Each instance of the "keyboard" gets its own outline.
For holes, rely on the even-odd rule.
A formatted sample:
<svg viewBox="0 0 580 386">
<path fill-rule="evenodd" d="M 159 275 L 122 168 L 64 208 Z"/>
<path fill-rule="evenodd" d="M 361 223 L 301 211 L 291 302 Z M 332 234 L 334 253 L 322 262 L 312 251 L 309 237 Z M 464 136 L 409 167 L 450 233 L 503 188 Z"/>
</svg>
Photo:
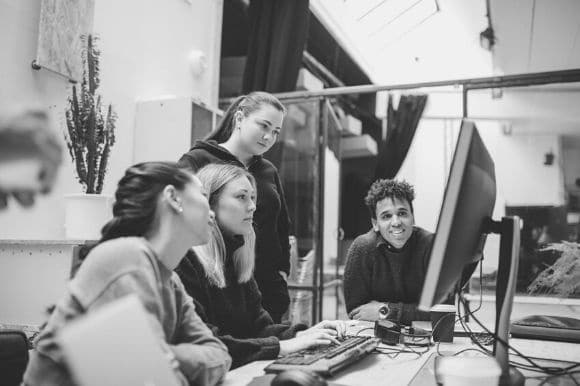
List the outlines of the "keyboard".
<svg viewBox="0 0 580 386">
<path fill-rule="evenodd" d="M 381 339 L 367 336 L 348 336 L 343 338 L 339 345 L 320 346 L 315 348 L 301 351 L 278 359 L 269 365 L 264 370 L 268 373 L 275 373 L 287 370 L 295 369 L 311 371 L 323 376 L 328 377 L 333 375 L 341 369 L 365 357 L 377 347 Z"/>
<path fill-rule="evenodd" d="M 533 315 L 522 319 L 511 322 L 510 331 L 511 335 L 516 338 L 561 341 L 575 343 L 580 343 L 580 319 L 566 317 L 545 315 Z"/>
</svg>

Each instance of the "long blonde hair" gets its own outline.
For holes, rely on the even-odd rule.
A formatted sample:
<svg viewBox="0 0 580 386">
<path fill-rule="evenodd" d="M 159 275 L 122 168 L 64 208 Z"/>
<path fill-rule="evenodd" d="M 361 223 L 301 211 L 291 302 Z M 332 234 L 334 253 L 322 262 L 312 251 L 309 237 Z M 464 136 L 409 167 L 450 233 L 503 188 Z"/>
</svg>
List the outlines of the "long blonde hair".
<svg viewBox="0 0 580 386">
<path fill-rule="evenodd" d="M 209 242 L 200 246 L 194 246 L 193 249 L 205 271 L 207 277 L 210 282 L 220 288 L 224 288 L 226 284 L 224 273 L 226 250 L 224 239 L 216 220 L 213 224 Z M 242 177 L 247 177 L 256 191 L 256 185 L 254 177 L 246 170 L 238 166 L 227 164 L 209 164 L 198 171 L 197 175 L 209 195 L 209 205 L 214 210 L 226 185 L 232 181 Z M 248 282 L 252 278 L 255 262 L 255 234 L 253 228 L 249 233 L 243 236 L 244 244 L 233 253 L 233 261 L 238 283 Z"/>
</svg>

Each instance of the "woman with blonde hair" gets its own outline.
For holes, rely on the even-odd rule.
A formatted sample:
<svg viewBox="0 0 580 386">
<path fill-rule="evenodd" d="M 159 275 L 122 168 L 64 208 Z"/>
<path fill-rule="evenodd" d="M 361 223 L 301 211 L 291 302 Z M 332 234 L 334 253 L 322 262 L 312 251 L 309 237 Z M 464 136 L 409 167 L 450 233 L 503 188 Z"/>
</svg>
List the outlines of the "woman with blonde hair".
<svg viewBox="0 0 580 386">
<path fill-rule="evenodd" d="M 176 270 L 189 294 L 193 297 L 197 312 L 215 334 L 228 348 L 233 360 L 232 368 L 257 360 L 271 359 L 314 346 L 338 343 L 337 338 L 345 335 L 346 323 L 339 321 L 325 321 L 309 329 L 304 325 L 275 324 L 270 315 L 261 305 L 261 294 L 252 275 L 254 267 L 254 243 L 255 237 L 252 224 L 256 203 L 256 183 L 251 173 L 235 165 L 211 164 L 199 170 L 197 174 L 209 194 L 209 204 L 217 216 L 208 245 L 194 247 L 181 262 Z"/>
</svg>

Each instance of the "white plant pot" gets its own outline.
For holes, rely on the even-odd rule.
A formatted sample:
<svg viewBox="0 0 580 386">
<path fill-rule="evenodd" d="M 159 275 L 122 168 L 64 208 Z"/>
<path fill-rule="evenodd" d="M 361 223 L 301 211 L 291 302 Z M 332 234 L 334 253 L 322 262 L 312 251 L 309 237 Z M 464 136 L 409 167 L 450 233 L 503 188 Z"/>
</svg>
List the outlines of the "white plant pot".
<svg viewBox="0 0 580 386">
<path fill-rule="evenodd" d="M 96 194 L 70 194 L 64 196 L 65 200 L 65 236 L 67 239 L 84 240 L 98 240 L 101 236 L 101 229 L 112 217 L 112 204 L 113 200 L 111 196 Z"/>
</svg>

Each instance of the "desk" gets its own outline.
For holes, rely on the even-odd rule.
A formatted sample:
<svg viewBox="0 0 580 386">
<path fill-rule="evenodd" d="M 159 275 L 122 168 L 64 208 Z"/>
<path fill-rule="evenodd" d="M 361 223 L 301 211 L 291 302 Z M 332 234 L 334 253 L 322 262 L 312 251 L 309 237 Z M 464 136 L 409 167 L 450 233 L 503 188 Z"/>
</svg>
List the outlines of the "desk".
<svg viewBox="0 0 580 386">
<path fill-rule="evenodd" d="M 398 386 L 408 385 L 421 367 L 436 350 L 434 345 L 428 352 L 419 357 L 413 354 L 402 354 L 393 359 L 384 354 L 373 354 L 339 372 L 336 376 L 329 380 L 345 385 L 358 386 L 381 385 Z M 510 344 L 524 354 L 530 356 L 580 362 L 580 345 L 571 343 L 540 341 L 516 339 L 511 339 Z M 273 361 L 257 361 L 231 371 L 226 376 L 222 386 L 236 386 L 247 385 L 255 377 L 264 374 L 263 368 Z M 440 344 L 439 351 L 454 352 L 467 348 L 474 347 L 468 338 L 455 338 L 454 343 Z M 510 359 L 523 362 L 522 359 L 512 355 Z M 470 355 L 469 352 L 462 355 Z"/>
</svg>

